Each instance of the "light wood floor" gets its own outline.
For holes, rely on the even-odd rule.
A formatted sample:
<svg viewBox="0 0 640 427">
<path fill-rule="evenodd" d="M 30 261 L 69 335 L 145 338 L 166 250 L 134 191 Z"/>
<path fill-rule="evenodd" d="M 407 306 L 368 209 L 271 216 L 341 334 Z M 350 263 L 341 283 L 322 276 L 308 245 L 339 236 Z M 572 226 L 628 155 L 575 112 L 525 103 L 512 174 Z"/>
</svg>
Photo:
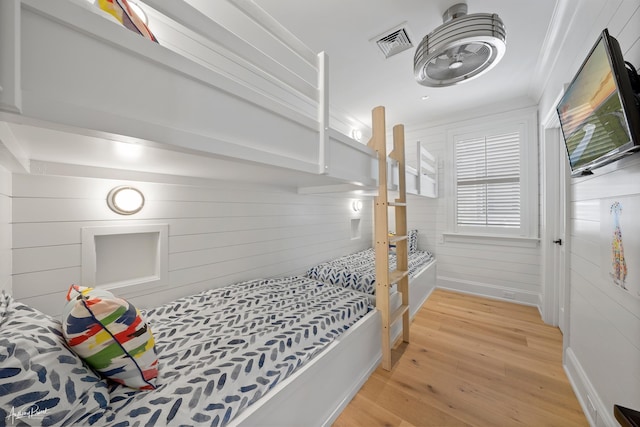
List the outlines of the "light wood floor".
<svg viewBox="0 0 640 427">
<path fill-rule="evenodd" d="M 589 426 L 561 365 L 562 339 L 560 331 L 543 323 L 536 308 L 482 298 L 436 289 L 411 323 L 411 342 L 396 349 L 393 371 L 388 372 L 378 368 L 335 422 L 333 427 L 412 426 L 519 426 L 536 427 L 559 426 Z"/>
</svg>

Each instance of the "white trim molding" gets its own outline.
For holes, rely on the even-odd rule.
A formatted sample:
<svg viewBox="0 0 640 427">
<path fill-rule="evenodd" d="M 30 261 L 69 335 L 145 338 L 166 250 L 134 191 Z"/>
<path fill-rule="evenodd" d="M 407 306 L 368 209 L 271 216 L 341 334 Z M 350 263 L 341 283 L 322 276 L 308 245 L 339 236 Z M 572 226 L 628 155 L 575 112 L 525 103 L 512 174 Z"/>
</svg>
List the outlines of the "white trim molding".
<svg viewBox="0 0 640 427">
<path fill-rule="evenodd" d="M 447 153 L 447 175 L 445 179 L 445 193 L 448 197 L 447 204 L 447 217 L 446 232 L 452 234 L 471 234 L 459 229 L 455 223 L 456 211 L 455 201 L 456 187 L 455 179 L 454 140 L 471 135 L 488 134 L 496 134 L 503 131 L 510 131 L 519 130 L 521 137 L 520 152 L 521 224 L 519 229 L 515 230 L 508 229 L 495 231 L 488 228 L 483 235 L 508 235 L 526 238 L 537 238 L 539 218 L 538 211 L 538 129 L 537 112 L 535 108 L 528 108 L 498 115 L 491 122 L 474 120 L 457 124 L 446 129 Z"/>
<path fill-rule="evenodd" d="M 448 277 L 437 275 L 437 288 L 446 289 L 482 297 L 495 299 L 505 301 L 518 303 L 539 308 L 539 295 L 535 292 L 530 292 L 525 290 L 505 287 L 491 284 Z"/>
<path fill-rule="evenodd" d="M 444 232 L 442 235 L 445 243 L 467 243 L 493 245 L 503 246 L 518 247 L 535 248 L 539 246 L 540 239 L 536 237 L 527 237 L 503 235 L 477 234 Z"/>
<path fill-rule="evenodd" d="M 619 427 L 619 425 L 612 416 L 613 408 L 607 408 L 595 389 L 581 365 L 572 349 L 570 347 L 565 350 L 564 365 L 564 369 L 585 415 L 588 420 L 590 425 L 596 427 Z"/>
</svg>

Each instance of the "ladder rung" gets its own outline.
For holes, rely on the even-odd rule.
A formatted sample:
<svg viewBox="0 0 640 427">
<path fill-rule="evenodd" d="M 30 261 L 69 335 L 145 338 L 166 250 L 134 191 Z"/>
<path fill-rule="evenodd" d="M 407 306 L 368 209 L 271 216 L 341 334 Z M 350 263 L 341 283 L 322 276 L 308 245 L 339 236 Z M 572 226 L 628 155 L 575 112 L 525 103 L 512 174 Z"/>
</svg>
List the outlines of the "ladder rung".
<svg viewBox="0 0 640 427">
<path fill-rule="evenodd" d="M 390 202 L 392 201 L 388 202 L 388 206 L 393 207 L 406 207 L 407 205 L 407 203 L 405 202 Z"/>
<path fill-rule="evenodd" d="M 402 305 L 396 309 L 392 314 L 389 319 L 389 324 L 391 325 L 395 323 L 398 319 L 402 317 L 404 313 L 406 313 L 410 306 L 406 305 Z"/>
<path fill-rule="evenodd" d="M 406 240 L 408 236 L 404 235 L 394 235 L 389 238 L 389 242 L 391 243 L 395 243 L 399 241 Z"/>
<path fill-rule="evenodd" d="M 408 275 L 408 271 L 399 270 L 395 270 L 389 273 L 389 286 L 398 282 L 403 278 Z"/>
</svg>

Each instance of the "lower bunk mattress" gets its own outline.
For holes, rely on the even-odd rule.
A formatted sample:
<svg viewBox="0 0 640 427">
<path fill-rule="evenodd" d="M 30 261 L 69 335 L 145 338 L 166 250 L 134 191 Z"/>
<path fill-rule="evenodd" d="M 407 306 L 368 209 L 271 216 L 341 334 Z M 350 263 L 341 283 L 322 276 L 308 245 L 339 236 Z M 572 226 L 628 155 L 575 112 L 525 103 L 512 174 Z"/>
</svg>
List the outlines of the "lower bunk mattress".
<svg viewBox="0 0 640 427">
<path fill-rule="evenodd" d="M 372 247 L 362 251 L 334 259 L 317 265 L 311 268 L 306 272 L 306 276 L 312 279 L 354 290 L 370 295 L 375 295 L 375 251 Z M 409 274 L 409 278 L 412 279 L 434 260 L 433 255 L 428 251 L 415 250 L 409 253 L 408 258 Z M 395 253 L 389 253 L 389 266 L 391 270 L 395 270 L 397 261 Z"/>
<path fill-rule="evenodd" d="M 372 309 L 364 295 L 303 277 L 286 278 L 249 281 L 196 294 L 142 313 L 154 336 L 159 365 L 156 389 L 147 391 L 135 390 L 103 379 L 89 369 L 64 343 L 58 321 L 18 302 L 3 294 L 0 309 L 0 350 L 0 358 L 3 362 L 0 378 L 0 414 L 5 420 L 12 415 L 4 410 L 13 407 L 26 411 L 37 407 L 41 417 L 33 420 L 39 425 L 107 425 L 111 426 L 158 425 L 197 425 L 224 426 L 324 349 Z M 16 350 L 16 340 L 20 340 L 20 351 Z M 37 347 L 30 352 L 28 346 Z"/>
</svg>

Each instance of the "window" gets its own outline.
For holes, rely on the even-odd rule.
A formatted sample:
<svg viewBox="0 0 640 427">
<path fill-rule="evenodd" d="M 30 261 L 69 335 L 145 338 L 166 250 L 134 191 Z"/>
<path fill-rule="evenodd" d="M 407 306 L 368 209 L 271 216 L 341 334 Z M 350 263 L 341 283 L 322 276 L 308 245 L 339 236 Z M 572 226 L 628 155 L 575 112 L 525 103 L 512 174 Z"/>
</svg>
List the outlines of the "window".
<svg viewBox="0 0 640 427">
<path fill-rule="evenodd" d="M 515 230 L 521 226 L 520 180 L 520 136 L 518 132 L 505 133 L 507 134 L 493 135 L 476 138 L 455 140 L 456 188 L 456 225 L 466 227 L 502 227 Z"/>
<path fill-rule="evenodd" d="M 448 234 L 535 238 L 537 231 L 537 163 L 536 118 L 535 113 L 527 114 L 511 114 L 507 113 L 491 123 L 477 121 L 467 126 L 461 126 L 448 131 L 449 149 L 449 158 L 451 163 L 449 199 Z"/>
</svg>

